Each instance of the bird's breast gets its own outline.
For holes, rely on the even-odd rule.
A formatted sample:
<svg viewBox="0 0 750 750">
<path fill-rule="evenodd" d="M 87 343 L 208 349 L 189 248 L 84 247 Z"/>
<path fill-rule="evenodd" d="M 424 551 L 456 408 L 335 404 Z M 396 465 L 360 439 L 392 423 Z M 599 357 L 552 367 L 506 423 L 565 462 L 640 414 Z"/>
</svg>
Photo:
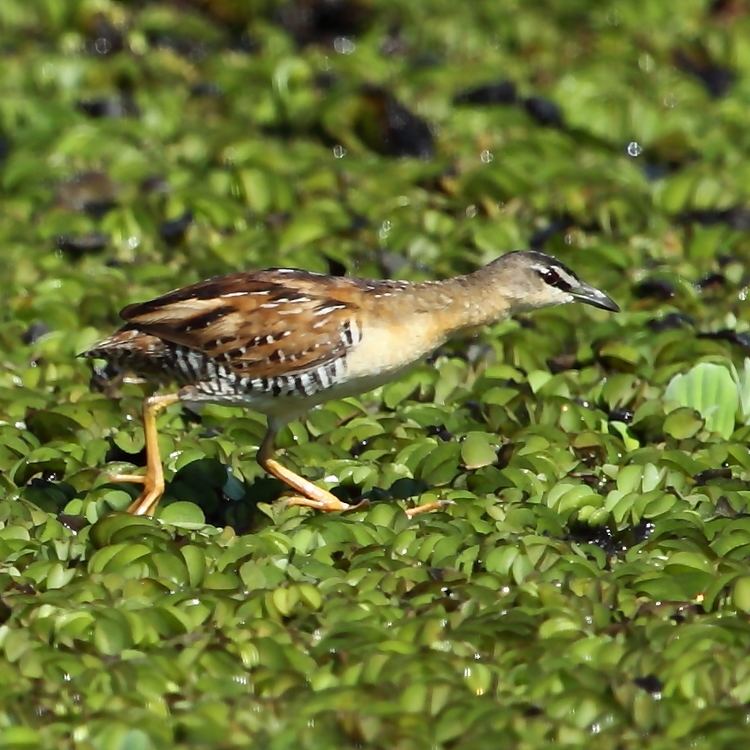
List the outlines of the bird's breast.
<svg viewBox="0 0 750 750">
<path fill-rule="evenodd" d="M 360 343 L 347 354 L 346 360 L 348 377 L 352 379 L 376 379 L 380 384 L 396 377 L 404 370 L 421 359 L 443 343 L 444 338 L 431 322 L 428 316 L 416 316 L 407 320 L 381 323 L 375 322 L 363 326 Z"/>
</svg>

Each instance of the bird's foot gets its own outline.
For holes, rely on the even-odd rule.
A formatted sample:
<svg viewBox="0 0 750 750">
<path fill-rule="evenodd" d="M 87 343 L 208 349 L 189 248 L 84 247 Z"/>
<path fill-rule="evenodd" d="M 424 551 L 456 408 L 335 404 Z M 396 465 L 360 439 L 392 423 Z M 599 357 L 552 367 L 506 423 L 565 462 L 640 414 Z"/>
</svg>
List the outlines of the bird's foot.
<svg viewBox="0 0 750 750">
<path fill-rule="evenodd" d="M 107 477 L 107 483 L 126 483 L 145 484 L 146 478 L 144 475 L 128 474 L 109 474 Z"/>
<path fill-rule="evenodd" d="M 164 485 L 163 480 L 161 483 L 148 481 L 148 477 L 144 483 L 144 490 L 128 507 L 126 511 L 131 514 L 136 515 L 143 515 L 151 517 L 154 515 L 158 503 L 164 492 Z"/>
<path fill-rule="evenodd" d="M 291 506 L 308 507 L 324 512 L 336 512 L 352 510 L 356 506 L 352 506 L 340 500 L 331 494 L 321 490 L 317 497 L 313 498 L 297 495 L 284 498 L 283 501 L 287 507 Z"/>
<path fill-rule="evenodd" d="M 451 500 L 437 500 L 414 507 L 406 510 L 406 515 L 410 518 L 421 514 L 440 510 L 455 503 Z"/>
<path fill-rule="evenodd" d="M 163 477 L 150 475 L 148 472 L 144 475 L 128 474 L 114 474 L 106 476 L 109 483 L 126 483 L 139 484 L 143 485 L 143 490 L 139 496 L 127 507 L 126 511 L 131 514 L 153 516 L 158 502 L 164 491 L 164 484 Z"/>
</svg>

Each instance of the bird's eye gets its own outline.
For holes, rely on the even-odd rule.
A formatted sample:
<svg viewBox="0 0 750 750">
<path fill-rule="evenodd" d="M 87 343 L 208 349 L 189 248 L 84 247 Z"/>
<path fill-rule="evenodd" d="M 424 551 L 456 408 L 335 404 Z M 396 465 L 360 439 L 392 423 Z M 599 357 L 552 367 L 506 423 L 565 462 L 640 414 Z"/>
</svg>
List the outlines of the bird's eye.
<svg viewBox="0 0 750 750">
<path fill-rule="evenodd" d="M 545 267 L 537 271 L 543 280 L 549 285 L 568 293 L 571 288 L 571 284 L 554 269 L 549 267 Z"/>
</svg>

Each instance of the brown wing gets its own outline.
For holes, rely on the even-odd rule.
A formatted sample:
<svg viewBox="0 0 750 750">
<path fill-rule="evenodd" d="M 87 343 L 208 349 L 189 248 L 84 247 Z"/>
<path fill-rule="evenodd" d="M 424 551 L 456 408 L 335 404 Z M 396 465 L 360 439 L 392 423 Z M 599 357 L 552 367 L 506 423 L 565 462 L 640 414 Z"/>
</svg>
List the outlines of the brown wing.
<svg viewBox="0 0 750 750">
<path fill-rule="evenodd" d="M 358 282 L 288 269 L 271 269 L 254 273 L 242 273 L 218 277 L 176 290 L 153 300 L 125 307 L 120 314 L 128 323 L 127 327 L 203 352 L 207 356 L 223 361 L 231 368 L 244 376 L 259 378 L 272 376 L 282 371 L 288 373 L 306 371 L 343 356 L 359 340 L 359 305 L 355 302 L 360 291 Z"/>
</svg>

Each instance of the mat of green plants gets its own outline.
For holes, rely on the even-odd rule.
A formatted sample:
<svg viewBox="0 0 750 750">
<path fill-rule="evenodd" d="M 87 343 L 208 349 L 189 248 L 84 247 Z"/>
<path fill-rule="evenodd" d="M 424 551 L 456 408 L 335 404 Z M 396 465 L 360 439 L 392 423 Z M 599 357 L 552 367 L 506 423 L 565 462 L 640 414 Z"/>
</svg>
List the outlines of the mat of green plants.
<svg viewBox="0 0 750 750">
<path fill-rule="evenodd" d="M 750 332 L 747 310 L 750 249 L 750 8 L 740 0 L 508 2 L 349 0 L 117 2 L 113 0 L 2 0 L 0 10 L 0 748 L 270 748 L 737 748 L 750 739 Z M 620 302 L 620 315 L 574 304 L 514 318 L 446 346 L 399 380 L 368 394 L 326 404 L 280 434 L 281 460 L 346 500 L 368 499 L 368 506 L 338 516 L 283 506 L 284 488 L 254 463 L 265 424 L 260 414 L 225 407 L 174 407 L 158 418 L 168 489 L 155 520 L 123 513 L 139 487 L 107 483 L 107 472 L 140 470 L 145 459 L 138 409 L 149 386 L 117 378 L 75 356 L 118 325 L 119 308 L 211 275 L 278 265 L 338 274 L 423 280 L 467 272 L 509 250 L 532 247 L 555 255 Z M 443 511 L 409 519 L 404 508 L 438 499 L 453 501 Z"/>
</svg>

